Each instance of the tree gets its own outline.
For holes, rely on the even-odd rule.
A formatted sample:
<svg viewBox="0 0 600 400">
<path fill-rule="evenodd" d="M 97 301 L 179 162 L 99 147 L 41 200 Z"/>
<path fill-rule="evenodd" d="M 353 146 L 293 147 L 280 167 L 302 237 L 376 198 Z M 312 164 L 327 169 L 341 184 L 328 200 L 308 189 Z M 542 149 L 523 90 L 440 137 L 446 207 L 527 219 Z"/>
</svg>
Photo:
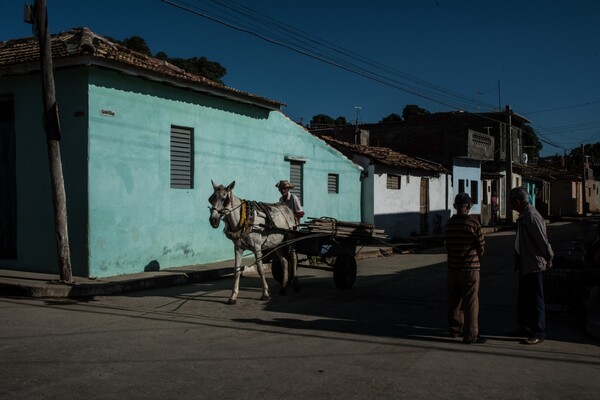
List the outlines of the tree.
<svg viewBox="0 0 600 400">
<path fill-rule="evenodd" d="M 378 122 L 383 123 L 400 122 L 402 121 L 402 117 L 398 114 L 396 113 L 392 113 L 385 117 Z"/>
<path fill-rule="evenodd" d="M 309 123 L 309 126 L 313 127 L 320 126 L 325 126 L 329 127 L 335 125 L 335 120 L 331 117 L 329 115 L 323 114 L 318 114 L 313 116 Z"/>
<path fill-rule="evenodd" d="M 163 51 L 158 51 L 154 57 L 158 59 L 167 61 L 176 66 L 183 69 L 187 72 L 205 77 L 220 84 L 224 84 L 222 79 L 227 73 L 226 68 L 221 65 L 217 62 L 209 60 L 205 57 L 177 58 L 171 58 Z M 150 49 L 145 40 L 139 36 L 135 35 L 131 37 L 121 40 L 115 39 L 108 36 L 106 38 L 131 50 L 150 56 L 152 56 Z"/>
<path fill-rule="evenodd" d="M 151 57 L 152 54 L 149 47 L 144 39 L 139 36 L 135 35 L 127 39 L 124 39 L 121 44 L 130 49 L 147 55 Z"/>
<path fill-rule="evenodd" d="M 341 126 L 348 125 L 346 118 L 342 116 L 339 116 L 335 119 L 334 119 L 328 115 L 324 114 L 318 114 L 313 116 L 309 123 L 309 127 L 315 128 L 318 127 L 328 127 Z"/>
<path fill-rule="evenodd" d="M 539 151 L 543 148 L 543 144 L 540 141 L 535 130 L 531 126 L 527 125 L 523 125 L 522 129 L 522 133 L 523 147 L 526 153 L 533 157 L 539 157 Z"/>
<path fill-rule="evenodd" d="M 425 115 L 431 113 L 429 111 L 416 105 L 412 104 L 410 105 L 406 105 L 403 110 L 402 118 L 406 121 L 412 117 L 420 115 Z"/>
<path fill-rule="evenodd" d="M 338 116 L 335 120 L 335 125 L 338 126 L 346 125 L 348 124 L 345 117 L 341 116 Z"/>
<path fill-rule="evenodd" d="M 223 84 L 222 78 L 226 73 L 226 69 L 217 62 L 211 61 L 204 57 L 193 57 L 188 59 L 180 58 L 167 58 L 167 61 L 180 68 L 181 68 L 190 73 L 201 75 L 216 82 Z"/>
</svg>

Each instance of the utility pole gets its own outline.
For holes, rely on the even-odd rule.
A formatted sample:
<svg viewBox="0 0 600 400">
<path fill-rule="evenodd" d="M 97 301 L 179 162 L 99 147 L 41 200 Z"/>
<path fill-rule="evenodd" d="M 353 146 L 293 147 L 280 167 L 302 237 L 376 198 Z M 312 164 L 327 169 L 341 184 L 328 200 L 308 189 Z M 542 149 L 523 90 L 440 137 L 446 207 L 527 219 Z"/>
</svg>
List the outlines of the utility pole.
<svg viewBox="0 0 600 400">
<path fill-rule="evenodd" d="M 358 141 L 359 131 L 358 126 L 360 111 L 363 108 L 359 106 L 355 106 L 356 111 L 355 130 L 355 143 L 353 144 L 357 144 L 359 143 Z"/>
<path fill-rule="evenodd" d="M 587 206 L 586 208 L 587 203 L 586 196 L 586 183 L 587 179 L 586 168 L 587 164 L 586 159 L 585 153 L 584 155 L 585 149 L 584 144 L 581 144 L 582 164 L 583 173 L 582 174 L 582 212 L 583 216 L 586 216 L 587 212 Z"/>
<path fill-rule="evenodd" d="M 57 101 L 56 103 L 50 35 L 48 28 L 48 22 L 46 0 L 34 0 L 33 11 L 30 5 L 25 6 L 25 22 L 33 23 L 33 31 L 39 41 L 42 88 L 44 127 L 46 136 L 49 161 L 54 212 L 55 231 L 60 277 L 61 281 L 72 283 L 72 272 L 67 222 L 66 192 L 65 192 L 59 141 L 61 137 Z"/>
<path fill-rule="evenodd" d="M 510 193 L 512 189 L 512 182 L 513 178 L 512 169 L 513 165 L 512 152 L 512 131 L 511 127 L 512 123 L 512 111 L 510 105 L 505 106 L 506 118 L 506 185 L 505 183 L 506 189 L 506 219 L 508 223 L 513 223 L 513 215 L 511 206 L 510 201 Z"/>
</svg>

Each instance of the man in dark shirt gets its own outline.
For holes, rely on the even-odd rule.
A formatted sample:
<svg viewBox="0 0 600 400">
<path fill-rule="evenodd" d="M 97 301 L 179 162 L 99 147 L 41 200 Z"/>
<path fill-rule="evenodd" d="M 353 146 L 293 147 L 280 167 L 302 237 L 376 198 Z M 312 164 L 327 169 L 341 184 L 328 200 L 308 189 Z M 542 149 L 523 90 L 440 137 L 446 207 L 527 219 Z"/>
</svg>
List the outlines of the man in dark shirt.
<svg viewBox="0 0 600 400">
<path fill-rule="evenodd" d="M 478 296 L 480 281 L 480 260 L 483 255 L 485 242 L 480 223 L 468 214 L 472 205 L 471 197 L 466 193 L 460 193 L 455 197 L 454 206 L 457 212 L 448 221 L 444 229 L 444 236 L 448 257 L 448 319 L 451 336 L 456 337 L 463 336 L 463 342 L 468 344 L 475 343 L 485 343 L 486 339 L 479 335 L 478 322 L 479 301 Z"/>
</svg>

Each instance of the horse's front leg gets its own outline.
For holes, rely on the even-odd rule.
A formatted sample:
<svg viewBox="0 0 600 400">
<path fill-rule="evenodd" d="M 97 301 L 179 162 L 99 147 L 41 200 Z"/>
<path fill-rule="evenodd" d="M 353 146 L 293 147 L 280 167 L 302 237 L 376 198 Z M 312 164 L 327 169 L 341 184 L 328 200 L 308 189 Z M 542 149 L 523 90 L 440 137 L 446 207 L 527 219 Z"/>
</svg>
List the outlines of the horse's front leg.
<svg viewBox="0 0 600 400">
<path fill-rule="evenodd" d="M 257 270 L 260 277 L 262 281 L 262 295 L 260 299 L 266 301 L 270 299 L 270 296 L 267 282 L 265 274 L 263 270 L 262 251 L 259 247 L 255 252 Z"/>
<path fill-rule="evenodd" d="M 234 252 L 235 256 L 234 263 L 234 283 L 231 296 L 228 301 L 228 304 L 232 305 L 236 304 L 239 291 L 239 285 L 243 267 L 241 264 L 242 258 L 243 249 L 236 246 Z"/>
</svg>

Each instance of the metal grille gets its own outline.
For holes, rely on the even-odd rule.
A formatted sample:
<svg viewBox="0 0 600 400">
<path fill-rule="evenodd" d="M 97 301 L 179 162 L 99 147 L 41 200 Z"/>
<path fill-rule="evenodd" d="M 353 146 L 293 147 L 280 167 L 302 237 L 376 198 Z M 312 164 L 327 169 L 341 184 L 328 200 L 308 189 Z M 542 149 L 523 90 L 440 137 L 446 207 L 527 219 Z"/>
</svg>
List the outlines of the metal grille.
<svg viewBox="0 0 600 400">
<path fill-rule="evenodd" d="M 328 193 L 339 193 L 339 175 L 337 174 L 328 174 Z"/>
<path fill-rule="evenodd" d="M 188 128 L 175 126 L 171 126 L 170 151 L 171 160 L 170 165 L 170 182 L 171 188 L 176 188 L 189 189 L 193 188 L 193 128 Z"/>
</svg>

